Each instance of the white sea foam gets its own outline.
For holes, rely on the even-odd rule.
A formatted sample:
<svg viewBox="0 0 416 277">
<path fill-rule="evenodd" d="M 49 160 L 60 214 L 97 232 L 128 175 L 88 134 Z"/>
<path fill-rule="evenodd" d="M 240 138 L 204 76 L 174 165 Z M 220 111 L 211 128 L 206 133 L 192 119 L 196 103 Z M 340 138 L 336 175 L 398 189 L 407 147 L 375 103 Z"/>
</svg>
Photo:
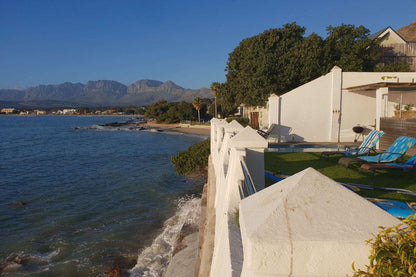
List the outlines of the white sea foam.
<svg viewBox="0 0 416 277">
<path fill-rule="evenodd" d="M 23 266 L 22 266 L 21 262 L 27 262 L 39 266 L 39 272 L 47 270 L 51 260 L 55 257 L 60 253 L 60 249 L 58 249 L 48 253 L 30 253 L 28 254 L 22 251 L 18 253 L 13 253 L 6 258 L 6 262 L 0 263 L 0 275 L 1 271 L 8 272 L 12 272 L 16 271 L 21 270 Z"/>
<path fill-rule="evenodd" d="M 197 224 L 200 216 L 200 207 L 201 199 L 193 197 L 189 198 L 190 197 L 179 200 L 178 208 L 174 216 L 165 221 L 162 233 L 156 237 L 150 246 L 146 248 L 139 254 L 136 265 L 130 271 L 130 276 L 133 277 L 140 276 L 151 277 L 162 276 L 166 269 L 174 249 L 174 244 L 180 232 L 182 227 L 185 223 L 190 224 Z"/>
<path fill-rule="evenodd" d="M 60 249 L 58 249 L 48 253 L 39 253 L 29 254 L 28 257 L 29 258 L 34 261 L 41 262 L 51 262 L 49 261 L 60 253 Z"/>
</svg>

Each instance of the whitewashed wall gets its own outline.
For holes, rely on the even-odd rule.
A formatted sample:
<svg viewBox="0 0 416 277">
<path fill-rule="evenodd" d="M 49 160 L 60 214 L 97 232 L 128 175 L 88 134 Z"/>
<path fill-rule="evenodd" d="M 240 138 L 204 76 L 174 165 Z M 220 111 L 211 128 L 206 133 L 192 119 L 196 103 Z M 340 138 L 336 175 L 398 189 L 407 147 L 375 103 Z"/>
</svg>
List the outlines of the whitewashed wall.
<svg viewBox="0 0 416 277">
<path fill-rule="evenodd" d="M 345 141 L 349 142 L 354 140 L 356 134 L 352 131 L 352 127 L 359 125 L 367 128 L 368 129 L 373 129 L 375 124 L 376 116 L 376 101 L 375 92 L 353 93 L 343 91 L 343 96 L 342 122 L 341 127 L 341 141 Z"/>
<path fill-rule="evenodd" d="M 236 220 L 236 214 L 241 200 L 238 188 L 240 183 L 244 178 L 241 166 L 241 160 L 245 161 L 249 171 L 253 173 L 252 177 L 257 189 L 260 190 L 264 188 L 264 150 L 267 146 L 267 142 L 250 127 L 243 128 L 238 122 L 234 121 L 228 123 L 224 120 L 213 119 L 211 122 L 211 154 L 215 172 L 216 180 L 216 190 L 215 207 L 216 213 L 214 250 L 211 268 L 211 276 L 240 276 L 243 262 L 243 251 L 240 230 L 237 225 Z"/>
<path fill-rule="evenodd" d="M 269 107 L 269 116 L 270 120 L 269 125 L 274 124 L 279 124 L 279 129 L 274 130 L 280 134 L 273 133 L 280 137 L 280 141 L 326 141 L 330 140 L 330 133 L 332 113 L 332 104 L 331 93 L 333 84 L 332 79 L 332 72 L 293 90 L 280 97 L 272 96 Z"/>
<path fill-rule="evenodd" d="M 416 72 L 343 72 L 343 88 L 345 88 L 364 85 L 367 84 L 383 82 L 412 82 L 416 82 Z"/>
<path fill-rule="evenodd" d="M 274 124 L 278 125 L 271 137 L 277 142 L 294 141 L 329 142 L 346 141 L 352 141 L 355 137 L 352 127 L 358 125 L 373 129 L 376 122 L 376 91 L 356 92 L 349 92 L 347 88 L 382 82 L 416 82 L 416 72 L 344 72 L 338 67 L 334 67 L 329 73 L 297 88 L 279 97 L 274 95 L 269 98 L 268 107 L 268 115 L 269 125 Z M 379 115 L 393 115 L 395 102 L 389 100 Z M 339 127 L 339 116 L 342 112 L 341 125 Z"/>
<path fill-rule="evenodd" d="M 380 226 L 387 227 L 397 225 L 401 222 L 365 199 L 318 172 L 314 168 L 309 168 L 240 201 L 240 224 L 243 246 L 244 261 L 241 276 L 306 276 L 353 276 L 351 265 L 354 261 L 356 267 L 363 269 L 367 263 L 371 247 L 364 242 L 378 232 Z"/>
</svg>

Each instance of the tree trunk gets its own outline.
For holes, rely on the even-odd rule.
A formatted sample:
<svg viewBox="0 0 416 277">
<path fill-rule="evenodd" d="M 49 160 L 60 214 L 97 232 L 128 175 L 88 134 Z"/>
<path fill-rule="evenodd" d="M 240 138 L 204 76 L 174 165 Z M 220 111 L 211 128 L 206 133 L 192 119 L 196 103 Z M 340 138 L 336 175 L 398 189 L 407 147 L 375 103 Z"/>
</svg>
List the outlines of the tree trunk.
<svg viewBox="0 0 416 277">
<path fill-rule="evenodd" d="M 198 121 L 200 124 L 200 109 L 196 110 L 198 111 Z"/>
<path fill-rule="evenodd" d="M 215 107 L 215 118 L 218 118 L 217 111 L 217 102 L 216 93 L 215 96 L 215 101 L 214 99 Z"/>
</svg>

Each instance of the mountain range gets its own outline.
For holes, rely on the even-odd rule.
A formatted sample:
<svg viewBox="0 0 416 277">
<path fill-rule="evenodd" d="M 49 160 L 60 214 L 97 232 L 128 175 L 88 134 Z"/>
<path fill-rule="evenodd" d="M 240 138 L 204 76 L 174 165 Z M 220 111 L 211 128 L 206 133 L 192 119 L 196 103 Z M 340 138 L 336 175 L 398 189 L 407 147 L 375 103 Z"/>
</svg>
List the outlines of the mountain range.
<svg viewBox="0 0 416 277">
<path fill-rule="evenodd" d="M 213 98 L 213 96 L 207 88 L 195 89 L 186 89 L 181 87 L 170 81 L 163 82 L 155 80 L 147 80 L 140 80 L 127 86 L 116 81 L 108 80 L 88 81 L 86 84 L 66 82 L 58 85 L 41 85 L 21 90 L 13 89 L 0 89 L 0 107 L 7 107 L 29 108 L 40 107 L 78 107 L 111 106 L 129 106 L 133 105 L 138 106 L 148 105 L 159 100 L 164 99 L 170 102 L 176 102 L 181 101 L 192 102 L 196 97 L 205 98 Z"/>
</svg>

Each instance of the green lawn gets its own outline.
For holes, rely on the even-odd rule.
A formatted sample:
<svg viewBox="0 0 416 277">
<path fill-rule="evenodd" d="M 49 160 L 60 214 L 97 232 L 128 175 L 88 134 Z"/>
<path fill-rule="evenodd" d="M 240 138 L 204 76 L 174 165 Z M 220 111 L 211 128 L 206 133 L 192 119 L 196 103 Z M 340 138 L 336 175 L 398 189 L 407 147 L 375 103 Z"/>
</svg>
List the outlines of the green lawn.
<svg viewBox="0 0 416 277">
<path fill-rule="evenodd" d="M 407 189 L 416 192 L 416 173 L 412 172 L 404 172 L 401 170 L 386 170 L 378 171 L 374 174 L 360 169 L 358 164 L 353 164 L 348 168 L 338 165 L 338 159 L 343 156 L 336 155 L 328 158 L 320 158 L 320 153 L 287 153 L 265 152 L 265 169 L 272 172 L 277 173 L 292 175 L 306 168 L 311 167 L 317 170 L 323 174 L 339 182 L 371 185 L 377 187 L 390 187 Z M 360 190 L 359 194 L 366 197 L 369 197 L 407 201 L 416 201 L 416 197 L 396 193 L 392 193 L 380 191 L 366 190 Z M 270 180 L 266 180 L 266 186 L 273 184 L 274 182 Z"/>
</svg>

